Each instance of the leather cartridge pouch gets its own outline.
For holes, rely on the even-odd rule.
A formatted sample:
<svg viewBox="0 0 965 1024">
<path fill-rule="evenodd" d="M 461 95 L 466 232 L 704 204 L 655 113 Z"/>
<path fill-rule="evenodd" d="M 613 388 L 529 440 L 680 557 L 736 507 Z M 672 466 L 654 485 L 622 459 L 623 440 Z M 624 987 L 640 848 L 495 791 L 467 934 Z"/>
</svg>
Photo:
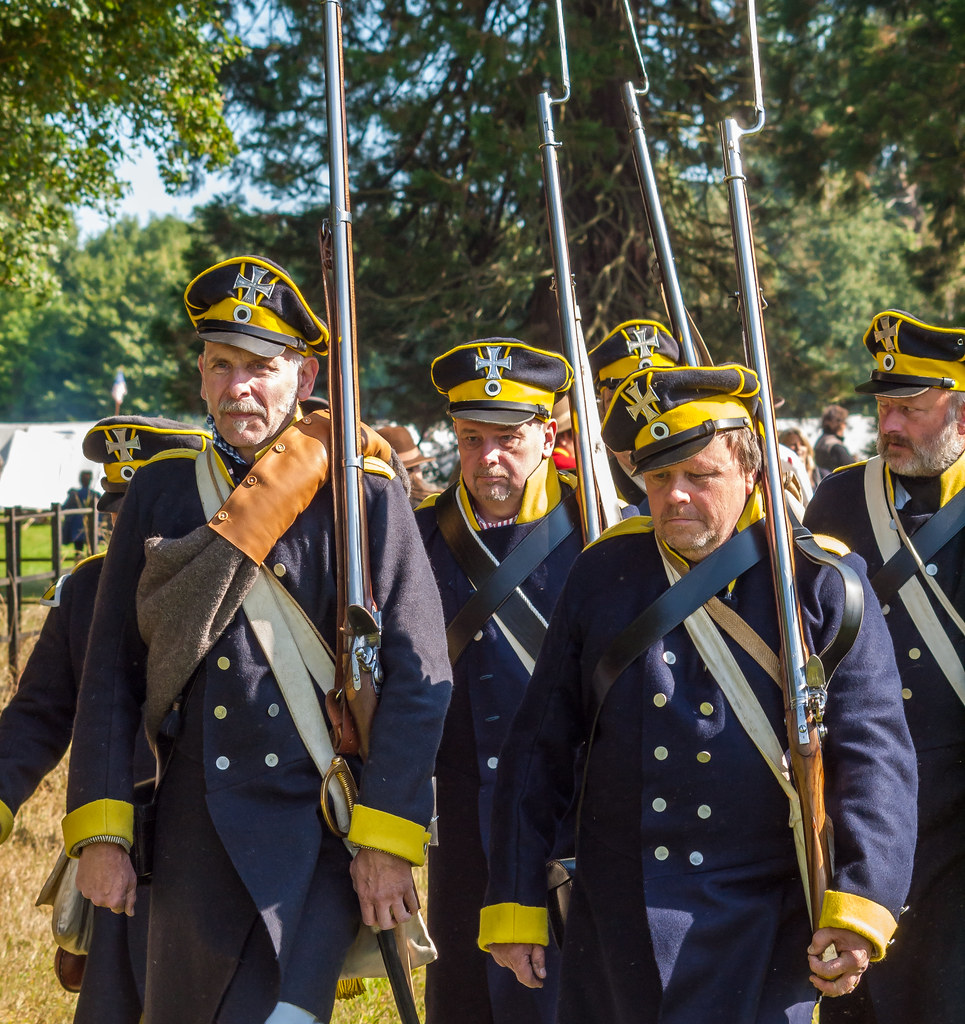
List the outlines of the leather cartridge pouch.
<svg viewBox="0 0 965 1024">
<path fill-rule="evenodd" d="M 330 416 L 324 412 L 314 412 L 290 425 L 254 464 L 241 484 L 235 488 L 208 526 L 260 565 L 276 542 L 308 506 L 328 478 L 331 440 Z M 391 446 L 371 428 L 361 425 L 362 456 L 375 456 L 388 463 L 392 456 Z"/>
</svg>

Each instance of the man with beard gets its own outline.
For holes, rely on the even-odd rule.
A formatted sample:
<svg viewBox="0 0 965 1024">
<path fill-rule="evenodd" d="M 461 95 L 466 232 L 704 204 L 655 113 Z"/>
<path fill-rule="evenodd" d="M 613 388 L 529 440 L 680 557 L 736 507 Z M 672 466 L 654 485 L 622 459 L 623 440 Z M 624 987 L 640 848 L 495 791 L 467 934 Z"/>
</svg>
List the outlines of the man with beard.
<svg viewBox="0 0 965 1024">
<path fill-rule="evenodd" d="M 574 375 L 566 359 L 511 339 L 490 338 L 457 347 L 433 361 L 430 377 L 438 391 L 447 396 L 459 450 L 461 475 L 446 491 L 425 501 L 415 514 L 441 591 L 455 686 L 436 765 L 439 844 L 429 856 L 429 926 L 440 957 L 427 971 L 427 1024 L 550 1024 L 554 1017 L 557 957 L 550 955 L 548 984 L 539 992 L 522 989 L 476 947 L 476 929 L 487 877 L 486 855 L 496 769 L 509 724 L 527 686 L 549 616 L 570 566 L 582 547 L 575 478 L 558 473 L 552 457 L 558 422 L 551 415 L 556 399 L 569 388 Z"/>
<path fill-rule="evenodd" d="M 557 823 L 581 792 L 575 870 L 563 945 L 558 1022 L 606 1021 L 610 1024 L 810 1024 L 818 992 L 833 996 L 853 989 L 869 961 L 882 958 L 908 887 L 914 843 L 915 758 L 902 714 L 897 671 L 882 616 L 867 593 L 862 620 L 857 596 L 868 589 L 859 558 L 797 557 L 795 578 L 806 650 L 826 651 L 845 620 L 861 622 L 836 660 L 826 659 L 831 686 L 825 720 L 826 803 L 835 823 L 836 870 L 812 932 L 797 851 L 802 840 L 798 795 L 786 776 L 784 699 L 778 666 L 779 629 L 760 489 L 756 375 L 742 366 L 639 370 L 618 387 L 602 430 L 611 450 L 632 451 L 634 467 L 644 474 L 653 517 L 638 516 L 613 527 L 578 557 L 559 598 L 533 676 L 500 758 L 492 826 L 489 883 L 478 942 L 527 987 L 542 984 L 547 937 L 546 868 Z M 581 784 L 572 768 L 583 745 L 589 745 Z"/>
<path fill-rule="evenodd" d="M 904 706 L 919 763 L 918 840 L 912 885 L 898 938 L 885 963 L 870 976 L 867 991 L 822 1010 L 822 1021 L 924 1022 L 946 1024 L 959 1018 L 965 997 L 965 737 L 965 511 L 965 329 L 932 326 L 902 311 L 888 310 L 875 317 L 863 340 L 879 366 L 855 391 L 876 396 L 878 411 L 878 458 L 835 472 L 820 484 L 804 518 L 810 529 L 834 535 L 866 559 L 872 583 L 890 629 L 901 677 Z"/>
<path fill-rule="evenodd" d="M 367 509 L 372 592 L 382 620 L 379 655 L 383 676 L 364 765 L 352 758 L 359 789 L 344 843 L 321 820 L 318 793 L 333 754 L 320 703 L 335 674 L 330 651 L 340 650 L 332 483 L 328 476 L 328 421 L 320 413 L 299 417 L 298 400 L 309 397 L 329 335 L 285 270 L 263 257 L 245 256 L 220 262 L 191 281 L 184 304 L 205 348 L 197 361 L 214 442 L 202 455 L 150 464 L 134 477 L 115 529 L 102 575 L 78 704 L 64 831 L 66 849 L 79 859 L 77 886 L 96 904 L 130 916 L 135 910 L 131 749 L 143 712 L 146 732 L 159 755 L 145 1006 L 147 1024 L 305 1024 L 329 1020 L 346 953 L 371 925 L 386 929 L 409 920 L 418 905 L 410 866 L 423 863 L 432 811 L 431 772 L 450 690 L 439 598 L 405 493 L 385 461 L 366 457 L 362 499 Z M 381 440 L 366 455 L 390 450 Z"/>
</svg>

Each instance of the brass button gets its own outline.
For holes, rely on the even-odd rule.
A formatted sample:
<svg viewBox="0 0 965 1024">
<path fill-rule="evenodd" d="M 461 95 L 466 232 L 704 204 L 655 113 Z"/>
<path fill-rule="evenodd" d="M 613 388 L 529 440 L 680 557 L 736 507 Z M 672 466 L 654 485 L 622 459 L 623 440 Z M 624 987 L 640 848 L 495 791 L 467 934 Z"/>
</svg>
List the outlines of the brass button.
<svg viewBox="0 0 965 1024">
<path fill-rule="evenodd" d="M 217 661 L 217 666 L 223 670 L 227 670 L 230 666 L 230 660 L 225 656 L 220 656 Z"/>
<path fill-rule="evenodd" d="M 667 804 L 666 800 L 658 797 L 653 800 L 652 803 L 653 810 L 659 813 L 666 810 Z"/>
<path fill-rule="evenodd" d="M 902 688 L 901 693 L 903 699 L 907 700 L 912 697 L 912 693 L 911 689 L 907 688 Z"/>
<path fill-rule="evenodd" d="M 265 764 L 269 767 L 273 767 L 277 766 L 279 760 L 277 754 L 273 753 L 270 753 L 265 756 Z"/>
<path fill-rule="evenodd" d="M 669 851 L 667 847 L 663 846 L 659 846 L 655 849 L 654 854 L 655 858 L 660 861 L 666 860 L 669 856 Z"/>
<path fill-rule="evenodd" d="M 676 661 L 676 657 L 674 653 L 670 651 L 664 651 L 662 657 L 665 663 L 669 665 L 673 665 Z"/>
<path fill-rule="evenodd" d="M 662 693 L 658 693 L 654 695 L 653 700 L 654 705 L 659 708 L 664 707 L 667 703 L 668 699 L 666 695 Z"/>
<path fill-rule="evenodd" d="M 271 703 L 267 709 L 267 713 L 269 717 L 276 717 L 279 713 L 279 705 L 276 703 Z"/>
<path fill-rule="evenodd" d="M 702 819 L 708 819 L 711 815 L 711 809 L 708 805 L 704 804 L 698 807 L 697 812 L 698 817 Z"/>
<path fill-rule="evenodd" d="M 245 483 L 249 486 L 254 486 L 258 482 L 256 476 L 252 475 L 246 478 Z"/>
<path fill-rule="evenodd" d="M 695 866 L 699 866 L 703 861 L 703 856 L 699 851 L 695 851 L 690 854 L 689 859 L 691 864 Z"/>
<path fill-rule="evenodd" d="M 229 516 L 228 512 L 222 510 L 217 513 L 216 518 L 221 521 L 228 520 Z"/>
<path fill-rule="evenodd" d="M 921 651 L 916 647 L 909 649 L 908 653 L 908 657 L 913 660 L 918 660 L 921 655 Z"/>
<path fill-rule="evenodd" d="M 216 761 L 216 767 L 220 770 L 226 770 L 229 766 L 230 763 L 229 760 L 226 756 L 219 756 Z"/>
<path fill-rule="evenodd" d="M 284 443 L 278 442 L 272 448 L 277 452 L 284 452 L 286 447 Z"/>
<path fill-rule="evenodd" d="M 273 567 L 273 571 L 277 577 L 282 577 L 286 574 L 287 570 L 285 564 L 278 563 Z"/>
<path fill-rule="evenodd" d="M 713 714 L 714 710 L 713 705 L 708 702 L 702 702 L 699 707 L 700 712 L 705 716 L 709 716 Z"/>
<path fill-rule="evenodd" d="M 701 751 L 696 755 L 698 762 L 703 763 L 708 763 L 711 759 L 711 754 L 706 751 Z"/>
<path fill-rule="evenodd" d="M 219 705 L 214 708 L 213 713 L 215 718 L 219 719 L 223 719 L 227 716 L 227 711 L 226 707 L 222 705 Z"/>
<path fill-rule="evenodd" d="M 665 760 L 668 756 L 668 749 L 663 746 L 659 746 L 654 749 L 654 755 L 655 759 L 660 760 Z"/>
</svg>

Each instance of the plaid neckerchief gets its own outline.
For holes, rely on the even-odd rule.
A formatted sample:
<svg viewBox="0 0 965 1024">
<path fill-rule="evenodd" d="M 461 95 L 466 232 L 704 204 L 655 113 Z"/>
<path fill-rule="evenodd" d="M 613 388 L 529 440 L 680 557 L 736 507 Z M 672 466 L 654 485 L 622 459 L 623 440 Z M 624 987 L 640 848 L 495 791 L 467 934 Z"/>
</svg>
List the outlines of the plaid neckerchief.
<svg viewBox="0 0 965 1024">
<path fill-rule="evenodd" d="M 235 447 L 230 445 L 220 434 L 215 425 L 214 417 L 209 413 L 206 419 L 206 424 L 212 435 L 212 445 L 224 457 L 225 465 L 236 484 L 246 474 L 249 468 L 249 464 Z"/>
</svg>

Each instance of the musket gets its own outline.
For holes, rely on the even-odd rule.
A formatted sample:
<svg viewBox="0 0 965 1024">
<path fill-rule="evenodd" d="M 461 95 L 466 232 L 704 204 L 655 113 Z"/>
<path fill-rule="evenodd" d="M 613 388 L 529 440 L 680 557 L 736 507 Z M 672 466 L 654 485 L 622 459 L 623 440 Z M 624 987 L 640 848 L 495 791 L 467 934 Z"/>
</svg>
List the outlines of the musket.
<svg viewBox="0 0 965 1024">
<path fill-rule="evenodd" d="M 755 0 L 747 0 L 754 89 L 755 124 L 744 129 L 735 118 L 726 118 L 720 125 L 724 165 L 738 277 L 738 294 L 746 360 L 759 376 L 764 452 L 762 487 L 766 513 L 766 531 L 778 610 L 785 695 L 785 712 L 793 776 L 800 801 L 805 835 L 808 903 L 813 927 L 817 928 L 824 896 L 831 876 L 824 796 L 824 775 L 821 745 L 823 712 L 826 695 L 824 671 L 820 658 L 806 651 L 795 580 L 792 536 L 783 490 L 773 400 L 763 320 L 763 307 L 757 269 L 740 139 L 761 132 L 765 121 L 756 20 Z"/>
<path fill-rule="evenodd" d="M 606 449 L 601 436 L 599 412 L 594 399 L 593 378 L 582 333 L 581 317 L 570 263 L 557 150 L 563 145 L 556 139 L 552 107 L 564 105 L 570 96 L 570 85 L 567 52 L 561 0 L 556 0 L 559 33 L 563 95 L 554 99 L 550 94 L 548 85 L 538 98 L 540 150 L 563 353 L 573 367 L 575 376 L 569 395 L 574 434 L 582 529 L 585 542 L 589 543 L 599 537 L 603 530 L 621 520 L 620 504 L 609 468 Z"/>
<path fill-rule="evenodd" d="M 635 22 L 635 15 L 628 0 L 623 0 L 624 15 L 633 44 L 641 76 L 640 87 L 629 80 L 622 85 L 622 98 L 649 231 L 659 271 L 660 285 L 672 333 L 680 345 L 687 365 L 695 366 L 710 362 L 705 352 L 699 350 L 691 333 L 690 318 L 683 300 L 677 269 L 660 199 L 638 99 L 649 94 L 650 84 Z"/>
<path fill-rule="evenodd" d="M 370 732 L 382 678 L 380 661 L 381 615 L 372 595 L 366 510 L 363 489 L 363 462 L 359 408 L 353 255 L 348 170 L 348 152 L 341 17 L 341 1 L 322 0 L 325 35 L 325 70 L 331 204 L 330 222 L 334 286 L 329 363 L 329 399 L 331 407 L 333 496 L 336 528 L 339 647 L 335 661 L 335 690 L 344 693 L 358 732 L 361 757 L 368 757 Z M 402 1024 L 419 1024 L 408 972 L 403 966 L 395 935 L 379 931 L 378 940 Z M 340 773 L 333 763 L 336 779 Z"/>
</svg>

